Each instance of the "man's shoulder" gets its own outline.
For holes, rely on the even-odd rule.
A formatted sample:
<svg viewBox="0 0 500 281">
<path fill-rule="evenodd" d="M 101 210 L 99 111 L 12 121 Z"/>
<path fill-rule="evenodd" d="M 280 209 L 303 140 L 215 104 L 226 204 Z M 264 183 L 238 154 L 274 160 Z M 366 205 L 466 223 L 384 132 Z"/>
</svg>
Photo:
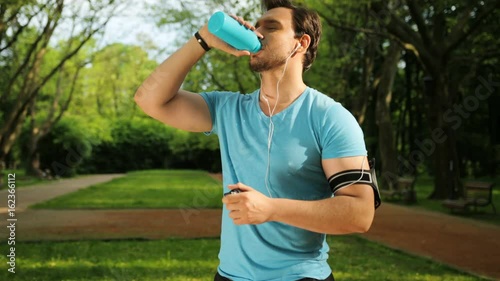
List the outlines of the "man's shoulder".
<svg viewBox="0 0 500 281">
<path fill-rule="evenodd" d="M 239 92 L 231 91 L 205 91 L 207 92 L 202 92 L 201 95 L 210 98 L 221 100 L 225 102 L 230 101 L 237 102 L 235 101 L 247 99 L 254 97 L 255 95 L 258 91 L 256 91 L 249 93 L 243 94 Z"/>
<path fill-rule="evenodd" d="M 227 91 L 219 90 L 215 90 L 213 91 L 205 91 L 201 92 L 201 94 L 216 95 L 226 95 L 231 96 L 235 95 L 238 96 L 238 95 L 242 96 L 246 96 L 253 95 L 259 92 L 257 90 L 247 93 L 242 93 L 238 91 Z"/>
<path fill-rule="evenodd" d="M 335 108 L 342 107 L 342 105 L 333 98 L 313 88 L 309 88 L 308 91 L 307 99 L 309 99 L 309 102 L 313 105 L 316 110 L 319 110 L 330 111 Z"/>
<path fill-rule="evenodd" d="M 309 114 L 323 126 L 325 122 L 336 126 L 342 126 L 347 125 L 347 123 L 351 124 L 350 120 L 355 118 L 354 117 L 350 110 L 343 106 L 343 104 L 337 101 L 333 98 L 317 90 L 310 88 L 309 90 L 308 97 L 310 106 L 310 110 Z M 343 124 L 344 121 L 348 121 L 348 122 Z"/>
</svg>

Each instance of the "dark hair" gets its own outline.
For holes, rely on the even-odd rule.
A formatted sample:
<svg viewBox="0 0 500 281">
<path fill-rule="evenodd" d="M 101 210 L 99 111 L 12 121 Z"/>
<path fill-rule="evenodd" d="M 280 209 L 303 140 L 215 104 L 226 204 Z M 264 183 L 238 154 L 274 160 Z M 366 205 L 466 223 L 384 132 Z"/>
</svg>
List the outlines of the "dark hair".
<svg viewBox="0 0 500 281">
<path fill-rule="evenodd" d="M 311 66 L 316 57 L 321 34 L 321 23 L 319 15 L 316 12 L 301 6 L 296 6 L 292 4 L 290 0 L 264 0 L 263 5 L 265 10 L 269 10 L 282 7 L 287 8 L 292 10 L 293 26 L 295 33 L 295 38 L 299 38 L 305 34 L 309 34 L 311 41 L 303 62 L 303 72 L 307 71 Z"/>
</svg>

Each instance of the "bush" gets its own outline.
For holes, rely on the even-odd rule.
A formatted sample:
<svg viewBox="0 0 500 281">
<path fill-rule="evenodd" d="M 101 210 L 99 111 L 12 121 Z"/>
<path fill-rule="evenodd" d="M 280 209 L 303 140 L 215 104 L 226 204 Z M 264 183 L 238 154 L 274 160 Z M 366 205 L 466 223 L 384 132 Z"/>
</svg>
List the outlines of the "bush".
<svg viewBox="0 0 500 281">
<path fill-rule="evenodd" d="M 166 168 L 167 159 L 172 156 L 168 144 L 173 136 L 173 129 L 169 128 L 157 121 L 147 118 L 136 118 L 134 119 L 117 119 L 110 125 L 111 133 L 111 139 L 103 142 L 95 147 L 93 151 L 92 156 L 79 171 L 87 173 L 100 173 L 123 172 L 134 170 L 138 170 L 158 168 Z"/>
<path fill-rule="evenodd" d="M 75 175 L 79 166 L 83 163 L 83 161 L 91 155 L 92 147 L 97 141 L 93 135 L 89 133 L 88 124 L 85 120 L 80 117 L 65 117 L 56 124 L 50 133 L 40 140 L 38 148 L 40 155 L 40 166 L 42 170 L 50 169 L 53 175 L 67 177 Z"/>
<path fill-rule="evenodd" d="M 220 172 L 222 168 L 221 167 L 220 153 L 218 139 L 215 135 L 207 136 L 201 133 L 193 133 L 177 130 L 173 138 L 170 142 L 169 145 L 173 155 L 172 162 L 170 163 L 172 168 L 195 169 L 200 169 L 212 172 Z"/>
<path fill-rule="evenodd" d="M 200 133 L 191 133 L 175 129 L 149 118 L 137 118 L 133 119 L 118 119 L 111 126 L 111 139 L 93 148 L 92 156 L 79 171 L 86 173 L 105 173 L 124 172 L 137 170 L 169 168 L 186 169 L 199 169 L 217 172 L 221 170 L 219 146 L 216 136 L 207 137 Z"/>
<path fill-rule="evenodd" d="M 112 121 L 100 118 L 94 119 L 90 117 L 66 116 L 57 123 L 49 134 L 40 140 L 38 148 L 40 155 L 41 169 L 51 169 L 52 174 L 65 177 L 72 176 L 78 173 L 121 173 L 136 170 L 171 168 L 199 169 L 217 172 L 221 170 L 219 147 L 217 137 L 213 136 L 207 137 L 200 133 L 190 133 L 172 128 L 150 118 L 116 119 Z M 19 148 L 21 156 L 23 152 L 22 146 L 27 144 L 27 132 L 23 132 L 22 145 Z"/>
</svg>

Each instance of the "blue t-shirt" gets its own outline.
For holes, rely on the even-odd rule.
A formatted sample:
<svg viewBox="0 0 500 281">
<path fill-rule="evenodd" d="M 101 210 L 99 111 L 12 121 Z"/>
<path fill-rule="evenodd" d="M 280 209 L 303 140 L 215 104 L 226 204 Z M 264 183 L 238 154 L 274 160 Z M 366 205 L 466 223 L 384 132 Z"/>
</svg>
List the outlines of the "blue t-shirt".
<svg viewBox="0 0 500 281">
<path fill-rule="evenodd" d="M 321 164 L 322 159 L 367 155 L 362 130 L 353 116 L 340 104 L 329 97 L 311 88 L 307 88 L 290 106 L 273 116 L 274 130 L 268 156 L 268 146 L 270 119 L 264 114 L 259 105 L 259 91 L 244 95 L 232 92 L 210 92 L 201 94 L 209 108 L 213 125 L 212 130 L 219 138 L 222 162 L 224 192 L 229 192 L 228 185 L 241 182 L 270 197 L 303 200 L 317 200 L 329 198 L 332 194 Z M 295 280 L 307 277 L 321 279 L 327 278 L 331 271 L 327 261 L 329 248 L 325 240 L 326 235 L 309 231 L 278 222 L 268 222 L 257 225 L 234 225 L 224 205 L 222 217 L 221 244 L 219 255 L 220 262 L 218 270 L 221 275 L 235 281 L 246 280 Z"/>
</svg>

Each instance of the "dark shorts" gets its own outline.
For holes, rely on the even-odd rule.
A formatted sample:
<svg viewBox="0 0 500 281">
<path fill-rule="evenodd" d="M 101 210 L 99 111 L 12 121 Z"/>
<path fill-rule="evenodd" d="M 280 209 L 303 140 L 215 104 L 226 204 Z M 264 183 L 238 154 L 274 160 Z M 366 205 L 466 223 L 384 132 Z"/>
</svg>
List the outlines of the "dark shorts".
<svg viewBox="0 0 500 281">
<path fill-rule="evenodd" d="M 310 278 L 303 278 L 296 281 L 334 281 L 334 279 L 333 275 L 331 275 L 325 279 L 321 280 Z M 231 281 L 231 280 L 222 276 L 217 272 L 214 278 L 214 281 Z"/>
</svg>

